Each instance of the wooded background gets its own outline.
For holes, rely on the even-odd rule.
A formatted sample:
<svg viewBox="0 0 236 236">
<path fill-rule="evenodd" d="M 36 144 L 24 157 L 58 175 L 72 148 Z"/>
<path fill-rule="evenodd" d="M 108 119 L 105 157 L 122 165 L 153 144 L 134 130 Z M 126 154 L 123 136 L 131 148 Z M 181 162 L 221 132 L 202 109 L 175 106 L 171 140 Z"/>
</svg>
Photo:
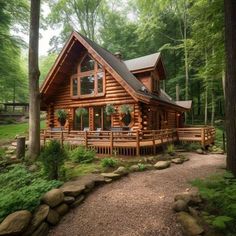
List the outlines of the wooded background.
<svg viewBox="0 0 236 236">
<path fill-rule="evenodd" d="M 176 95 L 176 85 L 180 85 L 180 100 L 190 99 L 194 101 L 192 112 L 188 114 L 188 123 L 213 123 L 224 116 L 224 90 L 225 68 L 224 41 L 224 4 L 222 0 L 121 0 L 53 0 L 49 1 L 43 0 L 41 9 L 48 5 L 51 13 L 41 16 L 41 28 L 47 28 L 60 29 L 61 33 L 52 37 L 50 41 L 51 48 L 46 56 L 40 56 L 40 84 L 44 80 L 50 68 L 65 42 L 73 29 L 78 31 L 114 53 L 120 51 L 124 60 L 161 51 L 167 71 L 167 79 L 161 86 L 174 100 Z M 17 34 L 28 34 L 29 28 L 29 0 L 4 1 L 0 0 L 0 103 L 12 101 L 23 102 L 28 102 L 27 55 L 27 44 Z"/>
</svg>

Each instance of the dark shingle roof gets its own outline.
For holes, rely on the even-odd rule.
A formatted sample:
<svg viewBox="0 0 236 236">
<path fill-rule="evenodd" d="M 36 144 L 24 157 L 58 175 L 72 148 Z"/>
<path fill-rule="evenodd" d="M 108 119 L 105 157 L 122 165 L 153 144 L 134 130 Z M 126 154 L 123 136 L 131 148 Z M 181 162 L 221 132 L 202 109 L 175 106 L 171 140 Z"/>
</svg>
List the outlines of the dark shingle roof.
<svg viewBox="0 0 236 236">
<path fill-rule="evenodd" d="M 157 62 L 160 57 L 160 53 L 158 52 L 153 54 L 152 54 L 141 57 L 128 60 L 124 61 L 125 64 L 130 71 L 135 71 L 143 69 L 152 68 L 155 66 Z"/>
</svg>

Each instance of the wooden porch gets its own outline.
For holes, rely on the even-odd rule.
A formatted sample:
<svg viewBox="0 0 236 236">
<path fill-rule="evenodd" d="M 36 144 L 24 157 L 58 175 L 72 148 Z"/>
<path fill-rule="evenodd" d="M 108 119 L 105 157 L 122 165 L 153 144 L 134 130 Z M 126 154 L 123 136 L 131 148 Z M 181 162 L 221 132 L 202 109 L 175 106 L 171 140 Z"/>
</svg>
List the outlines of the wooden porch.
<svg viewBox="0 0 236 236">
<path fill-rule="evenodd" d="M 203 127 L 199 128 L 190 128 L 168 129 L 157 130 L 125 131 L 69 131 L 67 130 L 61 131 L 41 130 L 41 140 L 44 145 L 48 140 L 59 140 L 62 145 L 67 144 L 74 146 L 82 145 L 86 147 L 95 149 L 98 154 L 109 155 L 117 154 L 116 155 L 134 156 L 155 154 L 159 151 L 157 150 L 164 145 L 178 141 L 189 142 L 198 142 L 204 147 L 214 142 L 215 130 L 213 127 Z"/>
</svg>

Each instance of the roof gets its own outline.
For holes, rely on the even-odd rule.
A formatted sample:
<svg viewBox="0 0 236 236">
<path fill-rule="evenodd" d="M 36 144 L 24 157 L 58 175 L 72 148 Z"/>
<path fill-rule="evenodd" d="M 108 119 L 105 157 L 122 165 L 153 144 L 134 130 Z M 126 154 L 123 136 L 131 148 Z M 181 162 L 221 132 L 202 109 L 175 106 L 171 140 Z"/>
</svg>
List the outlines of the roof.
<svg viewBox="0 0 236 236">
<path fill-rule="evenodd" d="M 60 60 L 63 56 L 63 54 L 67 55 L 69 48 L 69 42 L 71 41 L 78 40 L 89 52 L 93 52 L 99 57 L 104 60 L 104 63 L 108 65 L 112 70 L 118 74 L 121 79 L 122 83 L 126 82 L 124 83 L 129 86 L 131 96 L 136 97 L 142 102 L 149 102 L 153 100 L 174 106 L 179 109 L 183 109 L 186 110 L 186 108 L 181 106 L 177 104 L 173 101 L 171 101 L 170 97 L 162 91 L 161 95 L 159 96 L 150 92 L 145 88 L 144 84 L 137 79 L 132 72 L 136 67 L 140 69 L 145 68 L 149 68 L 150 66 L 154 67 L 157 62 L 160 61 L 161 57 L 160 53 L 156 53 L 142 57 L 126 61 L 123 61 L 119 59 L 114 55 L 110 52 L 91 40 L 79 33 L 74 31 L 71 35 L 70 39 L 67 42 L 48 75 L 41 87 L 40 92 L 43 94 L 48 85 L 49 87 L 52 73 L 57 72 L 56 68 L 57 64 L 60 64 Z M 90 48 L 94 50 L 91 51 Z"/>
<path fill-rule="evenodd" d="M 189 100 L 185 101 L 175 101 L 175 103 L 179 106 L 183 107 L 189 110 L 190 108 L 191 110 L 192 104 L 192 100 Z"/>
<path fill-rule="evenodd" d="M 136 58 L 124 61 L 125 64 L 129 70 L 133 72 L 133 71 L 145 69 L 150 68 L 154 68 L 156 64 L 160 57 L 160 53 L 158 52 L 153 54 L 152 54 Z"/>
</svg>

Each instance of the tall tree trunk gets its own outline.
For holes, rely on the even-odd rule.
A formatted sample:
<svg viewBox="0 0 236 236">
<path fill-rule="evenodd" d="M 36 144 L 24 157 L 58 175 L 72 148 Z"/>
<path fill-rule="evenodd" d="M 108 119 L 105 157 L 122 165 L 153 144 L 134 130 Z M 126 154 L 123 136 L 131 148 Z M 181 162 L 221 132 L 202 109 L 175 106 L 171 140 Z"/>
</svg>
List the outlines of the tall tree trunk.
<svg viewBox="0 0 236 236">
<path fill-rule="evenodd" d="M 226 50 L 226 88 L 225 86 L 226 92 L 226 123 L 227 145 L 227 169 L 233 172 L 236 177 L 236 118 L 235 120 L 236 114 L 236 67 L 236 9 L 236 0 L 224 0 L 225 8 L 225 28 Z"/>
<path fill-rule="evenodd" d="M 40 73 L 38 65 L 38 52 L 39 30 L 40 8 L 40 0 L 31 0 L 30 26 L 29 49 L 29 154 L 31 159 L 36 159 L 40 152 L 40 102 L 39 83 L 39 79 Z"/>
<path fill-rule="evenodd" d="M 206 84 L 205 93 L 205 113 L 204 124 L 207 125 L 208 117 L 208 87 Z"/>
<path fill-rule="evenodd" d="M 197 96 L 198 103 L 197 104 L 197 110 L 198 112 L 197 113 L 199 118 L 201 114 L 201 93 L 199 92 Z M 198 91 L 201 91 L 200 81 L 199 83 L 198 81 Z"/>
</svg>

